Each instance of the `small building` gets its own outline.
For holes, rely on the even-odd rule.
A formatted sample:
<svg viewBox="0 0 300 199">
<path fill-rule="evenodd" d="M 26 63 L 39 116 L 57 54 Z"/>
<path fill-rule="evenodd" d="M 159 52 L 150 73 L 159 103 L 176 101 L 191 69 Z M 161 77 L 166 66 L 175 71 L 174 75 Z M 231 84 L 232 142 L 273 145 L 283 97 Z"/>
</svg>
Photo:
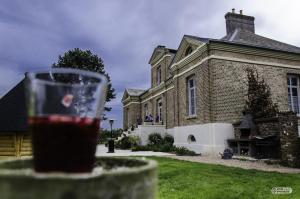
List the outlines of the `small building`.
<svg viewBox="0 0 300 199">
<path fill-rule="evenodd" d="M 5 95 L 0 99 L 0 156 L 27 156 L 32 155 L 31 144 L 30 136 L 28 130 L 27 116 L 27 112 L 25 94 L 25 90 L 24 79 L 12 89 Z"/>
<path fill-rule="evenodd" d="M 273 103 L 277 103 L 280 111 L 292 110 L 298 114 L 300 113 L 300 80 L 300 48 L 292 45 L 281 42 L 256 34 L 255 29 L 254 17 L 245 15 L 241 11 L 237 14 L 234 10 L 225 14 L 226 30 L 226 35 L 220 39 L 206 38 L 189 35 L 184 35 L 177 49 L 171 49 L 160 45 L 155 48 L 149 61 L 151 69 L 151 89 L 132 94 L 127 91 L 134 90 L 126 88 L 122 101 L 123 105 L 124 129 L 128 129 L 132 126 L 138 126 L 136 132 L 142 136 L 151 132 L 167 133 L 174 136 L 174 145 L 183 146 L 202 154 L 216 154 L 223 151 L 227 144 L 227 139 L 234 139 L 234 133 L 233 124 L 240 122 L 243 116 L 242 112 L 244 108 L 247 90 L 247 82 L 246 68 L 255 68 L 271 89 Z M 152 130 L 150 125 L 138 125 L 137 121 L 145 121 L 147 114 L 152 114 L 154 120 Z"/>
</svg>

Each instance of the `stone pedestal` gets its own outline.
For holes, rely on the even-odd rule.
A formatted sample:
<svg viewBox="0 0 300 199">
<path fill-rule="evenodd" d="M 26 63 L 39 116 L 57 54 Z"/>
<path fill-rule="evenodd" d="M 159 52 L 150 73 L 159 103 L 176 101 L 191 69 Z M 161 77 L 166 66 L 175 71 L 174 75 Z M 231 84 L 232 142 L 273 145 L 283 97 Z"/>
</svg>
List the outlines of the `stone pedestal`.
<svg viewBox="0 0 300 199">
<path fill-rule="evenodd" d="M 26 198 L 33 199 L 98 199 L 123 199 L 151 199 L 156 198 L 157 184 L 157 177 L 156 164 L 154 161 L 150 161 L 126 158 L 103 158 L 97 158 L 97 165 L 92 173 L 82 174 L 48 173 L 35 173 L 32 169 L 32 163 L 31 159 L 4 161 L 0 161 L 0 192 L 1 198 L 10 199 L 22 199 Z"/>
</svg>

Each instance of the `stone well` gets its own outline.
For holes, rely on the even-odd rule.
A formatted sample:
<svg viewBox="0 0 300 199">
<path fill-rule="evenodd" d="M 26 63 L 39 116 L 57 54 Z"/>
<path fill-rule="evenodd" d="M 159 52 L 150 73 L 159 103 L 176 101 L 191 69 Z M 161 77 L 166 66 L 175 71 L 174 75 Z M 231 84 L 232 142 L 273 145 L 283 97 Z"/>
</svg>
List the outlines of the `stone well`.
<svg viewBox="0 0 300 199">
<path fill-rule="evenodd" d="M 4 161 L 0 162 L 0 193 L 2 199 L 22 199 L 26 198 L 35 199 L 96 199 L 100 198 L 111 199 L 119 198 L 134 199 L 151 199 L 156 198 L 157 184 L 157 166 L 155 161 L 138 159 L 102 157 L 97 159 L 95 167 L 92 173 L 80 174 L 52 173 L 37 173 L 32 170 L 32 159 L 23 159 Z"/>
</svg>

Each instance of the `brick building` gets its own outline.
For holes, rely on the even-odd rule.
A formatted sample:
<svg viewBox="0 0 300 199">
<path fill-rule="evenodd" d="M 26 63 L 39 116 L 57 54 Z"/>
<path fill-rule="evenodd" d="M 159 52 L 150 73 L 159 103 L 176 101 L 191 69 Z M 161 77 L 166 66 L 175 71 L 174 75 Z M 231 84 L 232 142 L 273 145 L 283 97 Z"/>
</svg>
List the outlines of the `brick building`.
<svg viewBox="0 0 300 199">
<path fill-rule="evenodd" d="M 273 102 L 277 103 L 280 111 L 291 110 L 299 114 L 299 101 L 300 53 L 300 48 L 255 34 L 254 17 L 233 12 L 225 14 L 226 26 L 226 35 L 220 39 L 203 38 L 195 36 L 184 35 L 177 49 L 170 49 L 164 46 L 157 46 L 154 50 L 149 62 L 151 66 L 151 88 L 147 90 L 126 89 L 122 98 L 124 118 L 124 130 L 140 124 L 135 131 L 142 136 L 154 132 L 168 133 L 174 136 L 176 145 L 187 147 L 199 153 L 217 153 L 223 150 L 226 145 L 226 140 L 234 137 L 232 124 L 241 120 L 247 89 L 245 68 L 256 68 L 260 75 L 271 88 Z M 153 124 L 143 123 L 150 113 L 153 117 Z"/>
</svg>

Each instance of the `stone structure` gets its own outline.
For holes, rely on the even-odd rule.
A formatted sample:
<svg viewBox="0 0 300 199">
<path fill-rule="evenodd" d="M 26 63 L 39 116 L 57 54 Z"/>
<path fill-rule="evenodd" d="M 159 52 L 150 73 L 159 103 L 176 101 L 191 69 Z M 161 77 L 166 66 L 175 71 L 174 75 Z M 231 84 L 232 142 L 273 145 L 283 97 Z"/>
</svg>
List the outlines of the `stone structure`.
<svg viewBox="0 0 300 199">
<path fill-rule="evenodd" d="M 297 116 L 293 113 L 286 113 L 284 114 L 279 114 L 279 129 L 280 143 L 281 159 L 283 164 L 292 167 L 300 167 L 299 160 L 300 156 L 298 136 L 298 120 Z"/>
<path fill-rule="evenodd" d="M 157 124 L 163 125 L 168 133 L 173 134 L 175 138 L 175 144 L 205 153 L 216 152 L 223 152 L 226 145 L 226 139 L 234 138 L 234 133 L 220 129 L 217 127 L 224 125 L 230 125 L 241 120 L 247 89 L 245 69 L 249 67 L 255 68 L 271 89 L 273 102 L 277 103 L 280 111 L 292 110 L 299 113 L 298 96 L 299 83 L 300 71 L 300 48 L 264 37 L 255 34 L 254 17 L 230 12 L 225 15 L 227 35 L 220 39 L 203 38 L 195 36 L 184 35 L 178 49 L 170 49 L 164 46 L 157 46 L 154 50 L 149 62 L 151 66 L 151 88 L 144 91 L 132 89 L 126 89 L 122 99 L 124 110 L 124 129 L 136 126 L 138 119 L 144 121 L 146 116 L 150 114 L 157 120 Z M 199 139 L 194 143 L 190 144 L 187 137 L 192 134 Z M 212 144 L 200 142 L 203 136 L 212 140 Z M 290 81 L 288 85 L 286 80 Z"/>
<path fill-rule="evenodd" d="M 157 175 L 157 165 L 155 161 L 151 160 L 143 160 L 127 158 L 105 157 L 97 157 L 94 170 L 90 173 L 64 173 L 56 172 L 42 173 L 34 172 L 31 159 L 20 159 L 4 160 L 0 161 L 0 190 L 2 199 L 22 199 L 26 198 L 35 199 L 113 199 L 119 198 L 136 199 L 153 199 L 157 198 L 157 186 L 158 182 Z"/>
<path fill-rule="evenodd" d="M 230 147 L 234 149 L 235 153 L 238 153 L 236 148 L 239 144 L 238 150 L 243 149 L 247 149 L 247 154 L 259 158 L 272 158 L 281 159 L 282 164 L 292 167 L 299 167 L 299 161 L 300 154 L 299 147 L 298 119 L 297 115 L 293 112 L 289 111 L 290 112 L 280 112 L 276 116 L 268 118 L 260 118 L 252 120 L 252 116 L 250 119 L 253 121 L 253 127 L 255 130 L 250 132 L 250 126 L 243 128 L 241 128 L 242 124 L 235 124 L 235 139 L 228 140 Z M 241 123 L 245 123 L 249 118 L 244 117 Z M 247 130 L 248 134 L 243 134 L 243 130 Z"/>
</svg>

